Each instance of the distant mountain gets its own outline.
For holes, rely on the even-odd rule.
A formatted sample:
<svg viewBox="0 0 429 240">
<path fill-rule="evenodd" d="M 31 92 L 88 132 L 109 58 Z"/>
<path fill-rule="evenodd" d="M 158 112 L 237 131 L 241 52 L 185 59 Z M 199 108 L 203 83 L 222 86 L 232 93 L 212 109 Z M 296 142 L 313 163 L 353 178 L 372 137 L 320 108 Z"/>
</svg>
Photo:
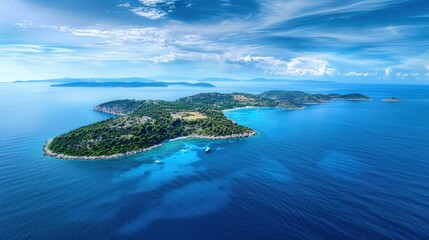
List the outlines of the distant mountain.
<svg viewBox="0 0 429 240">
<path fill-rule="evenodd" d="M 154 80 L 145 78 L 133 77 L 129 78 L 65 78 L 57 79 L 37 80 L 19 81 L 15 81 L 15 83 L 24 83 L 33 82 L 31 83 L 39 82 L 60 83 L 64 83 L 85 82 L 134 82 L 154 82 Z"/>
<path fill-rule="evenodd" d="M 283 82 L 298 83 L 314 83 L 321 84 L 338 83 L 336 82 L 313 80 L 297 80 L 279 79 L 261 78 L 247 79 L 219 78 L 212 77 L 200 79 L 191 77 L 187 78 L 187 77 L 160 76 L 159 76 L 155 77 L 145 78 L 136 77 L 126 78 L 65 78 L 57 79 L 37 80 L 19 81 L 15 81 L 15 83 L 59 83 L 72 83 L 81 82 L 85 83 L 92 82 L 98 83 L 111 82 L 120 83 L 118 82 L 126 83 L 145 82 L 143 83 L 156 82 L 167 82 L 178 85 L 184 85 L 183 83 L 186 81 L 196 81 L 204 83 L 219 82 L 275 82 L 279 83 Z M 176 81 L 181 81 L 179 82 L 183 84 L 176 84 Z"/>
<path fill-rule="evenodd" d="M 56 84 L 50 85 L 53 87 L 102 87 L 106 88 L 107 87 L 111 88 L 118 87 L 130 88 L 145 87 L 167 87 L 171 85 L 187 86 L 192 87 L 215 87 L 214 85 L 207 83 L 198 83 L 176 82 L 157 82 L 154 81 L 150 82 L 72 82 Z"/>
<path fill-rule="evenodd" d="M 224 82 L 239 81 L 243 81 L 241 80 L 229 78 L 203 78 L 205 79 L 201 79 L 197 81 L 204 82 Z"/>
<path fill-rule="evenodd" d="M 215 87 L 215 86 L 209 83 L 202 82 L 198 83 L 179 82 L 162 82 L 168 85 L 178 85 L 185 86 L 202 87 Z"/>
<path fill-rule="evenodd" d="M 311 80 L 298 80 L 280 79 L 275 79 L 259 78 L 255 78 L 247 81 L 254 82 L 282 82 L 299 83 L 313 83 L 326 84 L 330 84 L 334 83 L 336 84 L 338 82 L 329 81 Z"/>
<path fill-rule="evenodd" d="M 130 88 L 141 87 L 168 87 L 168 85 L 164 83 L 158 82 L 70 82 L 68 83 L 52 84 L 51 87 L 126 87 Z"/>
<path fill-rule="evenodd" d="M 204 78 L 197 81 L 206 82 L 275 82 L 279 83 L 283 82 L 296 83 L 312 83 L 327 84 L 338 83 L 336 82 L 330 81 L 310 80 L 296 80 L 280 79 L 260 78 L 249 79 L 247 80 L 242 79 L 224 78 Z"/>
<path fill-rule="evenodd" d="M 152 76 L 147 78 L 158 81 L 197 81 L 201 79 L 197 77 L 186 77 L 168 76 Z"/>
</svg>

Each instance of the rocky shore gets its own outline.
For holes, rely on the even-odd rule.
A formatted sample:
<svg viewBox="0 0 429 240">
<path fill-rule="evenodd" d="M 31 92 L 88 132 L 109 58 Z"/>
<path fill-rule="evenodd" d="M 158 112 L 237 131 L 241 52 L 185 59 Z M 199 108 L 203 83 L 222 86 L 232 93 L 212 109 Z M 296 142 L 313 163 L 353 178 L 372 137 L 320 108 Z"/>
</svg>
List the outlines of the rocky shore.
<svg viewBox="0 0 429 240">
<path fill-rule="evenodd" d="M 120 153 L 111 155 L 93 156 L 74 156 L 62 154 L 55 153 L 50 150 L 49 146 L 53 139 L 49 139 L 46 143 L 43 149 L 45 155 L 53 157 L 60 159 L 69 160 L 101 160 L 119 158 L 124 156 L 136 154 L 152 150 L 163 145 L 165 143 L 171 141 L 175 141 L 183 139 L 194 138 L 198 139 L 219 140 L 224 139 L 247 138 L 256 135 L 256 132 L 252 130 L 252 131 L 246 133 L 240 134 L 235 134 L 223 136 L 212 136 L 192 135 L 180 137 L 168 140 L 162 143 L 146 148 L 128 152 L 124 153 Z"/>
<path fill-rule="evenodd" d="M 118 116 L 122 116 L 127 115 L 119 111 L 116 111 L 112 109 L 102 107 L 98 106 L 96 106 L 93 110 L 97 112 L 98 112 L 114 115 Z"/>
</svg>

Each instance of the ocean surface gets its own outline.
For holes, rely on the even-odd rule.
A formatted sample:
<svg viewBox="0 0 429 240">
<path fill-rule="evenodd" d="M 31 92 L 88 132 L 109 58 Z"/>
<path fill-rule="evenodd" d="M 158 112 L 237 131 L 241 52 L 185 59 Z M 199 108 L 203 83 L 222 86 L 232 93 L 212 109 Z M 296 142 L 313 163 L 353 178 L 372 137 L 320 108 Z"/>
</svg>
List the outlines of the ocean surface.
<svg viewBox="0 0 429 240">
<path fill-rule="evenodd" d="M 122 89 L 68 88 L 52 88 L 46 83 L 1 83 L 0 89 L 0 240 L 27 239 L 176 239 L 372 239 L 429 239 L 429 86 L 414 85 L 297 84 L 281 83 L 218 83 L 215 89 L 179 87 Z M 75 128 L 111 117 L 105 114 L 93 112 L 93 107 L 105 101 L 120 99 L 155 99 L 172 100 L 197 93 L 210 91 L 227 92 L 237 91 L 255 93 L 273 89 L 303 90 L 313 93 L 344 93 L 361 92 L 375 100 L 358 102 L 337 101 L 321 105 L 311 105 L 304 110 L 290 111 L 278 109 L 245 109 L 225 112 L 230 118 L 257 131 L 257 136 L 248 139 L 213 141 L 207 140 L 181 140 L 168 143 L 152 151 L 119 159 L 99 161 L 67 161 L 44 156 L 42 148 L 46 140 Z M 386 103 L 379 100 L 395 95 L 405 101 L 398 103 Z M 153 160 L 162 160 L 164 165 L 153 164 Z M 209 146 L 213 151 L 206 155 L 204 149 Z"/>
</svg>

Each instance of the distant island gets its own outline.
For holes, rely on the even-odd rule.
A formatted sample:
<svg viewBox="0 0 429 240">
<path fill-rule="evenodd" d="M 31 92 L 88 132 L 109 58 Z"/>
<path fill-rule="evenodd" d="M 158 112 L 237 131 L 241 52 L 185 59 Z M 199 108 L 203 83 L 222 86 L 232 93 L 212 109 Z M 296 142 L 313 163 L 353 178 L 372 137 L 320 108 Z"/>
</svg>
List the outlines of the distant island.
<svg viewBox="0 0 429 240">
<path fill-rule="evenodd" d="M 358 101 L 371 99 L 361 94 L 357 93 L 343 95 L 337 94 L 311 94 L 299 91 L 269 91 L 260 94 L 236 93 L 203 93 L 179 99 L 173 102 L 156 100 L 118 100 L 104 103 L 95 107 L 95 111 L 116 115 L 116 117 L 76 129 L 49 140 L 44 148 L 45 154 L 62 159 L 101 159 L 114 158 L 150 150 L 169 140 L 180 138 L 197 138 L 216 139 L 239 138 L 251 137 L 257 133 L 253 129 L 239 125 L 222 114 L 224 110 L 248 107 L 264 107 L 290 109 L 290 110 L 303 109 L 305 104 L 320 104 L 335 100 L 347 100 Z"/>
<path fill-rule="evenodd" d="M 197 85 L 189 82 L 209 83 L 213 84 L 225 82 L 255 82 L 253 83 L 262 82 L 269 82 L 298 84 L 337 84 L 339 83 L 330 81 L 310 80 L 293 80 L 287 79 L 265 78 L 242 79 L 209 77 L 207 78 L 197 78 L 169 76 L 159 76 L 155 77 L 150 77 L 146 78 L 138 77 L 107 78 L 62 78 L 54 79 L 32 80 L 19 80 L 14 83 L 51 83 L 56 85 L 61 84 L 66 84 L 77 83 L 97 83 L 142 83 L 165 83 L 170 85 L 179 84 L 188 84 L 186 83 Z M 107 86 L 96 85 L 102 87 L 109 87 Z"/>
<path fill-rule="evenodd" d="M 127 78 L 62 78 L 54 79 L 34 80 L 30 80 L 22 81 L 24 80 L 15 81 L 15 83 L 54 83 L 58 84 L 63 83 L 86 82 L 155 82 L 155 80 L 150 79 L 146 78 L 134 77 L 131 77 Z"/>
<path fill-rule="evenodd" d="M 199 87 L 210 88 L 215 87 L 213 84 L 204 82 L 194 82 L 194 83 L 182 81 L 157 81 L 150 79 L 144 78 L 135 77 L 131 78 L 65 78 L 55 79 L 39 80 L 17 81 L 14 82 L 19 84 L 28 83 L 52 83 L 51 87 L 76 87 L 99 88 L 113 88 L 117 87 L 128 88 L 151 87 L 166 87 L 176 85 L 180 86 L 195 87 Z"/>
<path fill-rule="evenodd" d="M 311 80 L 292 80 L 288 79 L 268 78 L 262 78 L 244 79 L 224 78 L 209 77 L 209 78 L 198 79 L 197 81 L 204 82 L 212 82 L 216 83 L 217 82 L 271 82 L 269 83 L 275 82 L 280 83 L 278 82 L 289 83 L 310 84 L 316 84 L 314 83 L 321 84 L 338 84 L 337 82 L 331 81 Z"/>
<path fill-rule="evenodd" d="M 199 83 L 177 82 L 161 82 L 154 81 L 150 82 L 75 82 L 55 84 L 51 85 L 51 87 L 99 87 L 97 88 L 104 87 L 114 88 L 117 87 L 132 88 L 145 87 L 167 87 L 171 85 L 187 86 L 192 87 L 215 87 L 215 86 L 209 83 Z"/>
<path fill-rule="evenodd" d="M 402 101 L 402 100 L 396 97 L 390 97 L 388 98 L 382 99 L 383 102 L 398 102 Z"/>
</svg>

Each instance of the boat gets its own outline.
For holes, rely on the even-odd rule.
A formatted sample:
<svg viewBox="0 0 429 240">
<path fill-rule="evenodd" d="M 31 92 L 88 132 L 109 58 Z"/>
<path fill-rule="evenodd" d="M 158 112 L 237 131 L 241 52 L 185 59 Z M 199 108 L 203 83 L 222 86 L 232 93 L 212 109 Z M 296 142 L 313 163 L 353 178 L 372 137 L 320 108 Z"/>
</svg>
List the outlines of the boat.
<svg viewBox="0 0 429 240">
<path fill-rule="evenodd" d="M 154 163 L 157 164 L 164 164 L 159 160 L 155 160 Z"/>
<path fill-rule="evenodd" d="M 206 153 L 209 153 L 211 150 L 208 146 L 205 150 Z"/>
</svg>

